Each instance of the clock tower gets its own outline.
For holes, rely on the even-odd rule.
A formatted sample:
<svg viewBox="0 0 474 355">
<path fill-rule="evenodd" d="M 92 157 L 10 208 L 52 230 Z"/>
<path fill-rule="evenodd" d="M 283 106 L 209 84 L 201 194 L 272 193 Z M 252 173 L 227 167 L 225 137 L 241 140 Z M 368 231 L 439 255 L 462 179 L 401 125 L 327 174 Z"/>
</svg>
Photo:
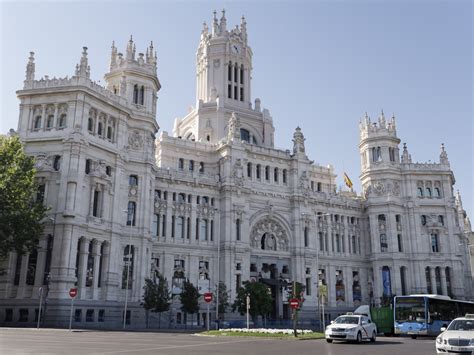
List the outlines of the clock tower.
<svg viewBox="0 0 474 355">
<path fill-rule="evenodd" d="M 232 106 L 244 108 L 248 108 L 251 106 L 250 97 L 250 85 L 252 64 L 252 50 L 247 44 L 247 36 L 246 21 L 242 16 L 240 25 L 230 30 L 227 29 L 227 22 L 224 9 L 219 21 L 215 11 L 210 31 L 206 23 L 203 24 L 199 46 L 197 52 L 197 101 L 201 100 L 205 103 L 210 102 L 215 102 L 217 97 Z"/>
</svg>

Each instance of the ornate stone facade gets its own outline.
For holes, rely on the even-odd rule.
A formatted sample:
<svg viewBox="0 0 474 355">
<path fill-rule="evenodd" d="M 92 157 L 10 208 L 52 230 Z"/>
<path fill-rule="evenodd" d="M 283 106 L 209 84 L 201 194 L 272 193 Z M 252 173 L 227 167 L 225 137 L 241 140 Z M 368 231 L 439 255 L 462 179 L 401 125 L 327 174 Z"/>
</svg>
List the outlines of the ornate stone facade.
<svg viewBox="0 0 474 355">
<path fill-rule="evenodd" d="M 319 310 L 318 295 L 320 283 L 327 285 L 326 311 L 332 315 L 351 310 L 361 303 L 378 304 L 385 294 L 435 293 L 462 298 L 472 298 L 472 282 L 467 241 L 471 229 L 459 195 L 453 195 L 454 176 L 443 145 L 439 163 L 414 163 L 405 144 L 400 158 L 395 118 L 385 119 L 383 112 L 374 124 L 366 113 L 360 123 L 360 140 L 362 196 L 352 191 L 336 191 L 336 176 L 331 166 L 324 167 L 308 159 L 302 130 L 295 128 L 292 151 L 275 149 L 273 118 L 258 98 L 251 102 L 252 55 L 244 17 L 238 27 L 228 31 L 224 12 L 219 20 L 215 13 L 211 26 L 203 25 L 197 55 L 197 103 L 184 118 L 176 119 L 172 135 L 160 131 L 156 119 L 156 100 L 160 84 L 156 72 L 157 58 L 152 44 L 137 57 L 132 37 L 127 43 L 124 56 L 112 45 L 110 65 L 105 88 L 92 81 L 85 47 L 73 77 L 35 79 L 34 53 L 28 59 L 24 88 L 18 92 L 20 111 L 18 130 L 28 154 L 35 156 L 40 189 L 38 195 L 51 209 L 37 250 L 23 257 L 13 253 L 1 264 L 6 272 L 0 276 L 0 321 L 5 324 L 34 322 L 40 286 L 47 294 L 46 324 L 67 326 L 69 310 L 68 289 L 78 287 L 74 318 L 79 327 L 120 327 L 125 297 L 128 292 L 130 327 L 143 327 L 146 321 L 140 304 L 145 278 L 163 274 L 176 294 L 186 278 L 205 292 L 220 280 L 226 283 L 232 301 L 241 282 L 260 279 L 267 284 L 275 301 L 270 318 L 288 320 L 289 312 L 283 285 L 293 279 L 307 286 L 301 321 L 312 321 Z M 185 320 L 176 297 L 166 326 L 181 326 Z M 204 311 L 194 321 L 204 325 Z M 226 313 L 226 319 L 239 318 L 238 314 Z M 381 279 L 388 269 L 389 281 Z"/>
</svg>

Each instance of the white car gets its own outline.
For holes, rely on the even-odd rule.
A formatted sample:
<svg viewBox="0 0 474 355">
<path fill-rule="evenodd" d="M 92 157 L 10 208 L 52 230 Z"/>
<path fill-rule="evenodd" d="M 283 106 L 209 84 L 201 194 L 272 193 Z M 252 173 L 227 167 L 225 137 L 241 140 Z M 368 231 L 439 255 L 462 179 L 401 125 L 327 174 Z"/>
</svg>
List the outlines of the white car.
<svg viewBox="0 0 474 355">
<path fill-rule="evenodd" d="M 450 353 L 463 354 L 474 354 L 474 314 L 467 314 L 466 317 L 457 318 L 452 321 L 447 328 L 441 328 L 442 333 L 436 338 L 436 348 L 437 354 L 446 354 Z"/>
<path fill-rule="evenodd" d="M 340 316 L 333 321 L 331 323 L 326 329 L 325 336 L 327 342 L 331 344 L 334 340 L 351 341 L 355 341 L 359 343 L 368 338 L 372 342 L 376 342 L 377 329 L 375 324 L 367 316 L 347 314 L 349 315 Z"/>
</svg>

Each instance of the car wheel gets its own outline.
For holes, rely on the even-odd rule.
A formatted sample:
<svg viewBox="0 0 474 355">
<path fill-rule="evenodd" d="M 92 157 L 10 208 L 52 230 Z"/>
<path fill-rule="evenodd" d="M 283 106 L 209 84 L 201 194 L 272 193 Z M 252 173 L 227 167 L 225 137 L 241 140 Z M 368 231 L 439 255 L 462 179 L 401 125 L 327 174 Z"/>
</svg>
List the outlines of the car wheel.
<svg viewBox="0 0 474 355">
<path fill-rule="evenodd" d="M 326 340 L 328 343 L 332 343 L 334 341 L 331 339 L 326 339 Z"/>
<path fill-rule="evenodd" d="M 361 343 L 362 341 L 362 337 L 361 332 L 358 332 L 356 341 L 357 343 Z"/>
<path fill-rule="evenodd" d="M 376 335 L 375 330 L 372 334 L 372 336 L 370 340 L 371 342 L 375 342 L 376 340 Z"/>
</svg>

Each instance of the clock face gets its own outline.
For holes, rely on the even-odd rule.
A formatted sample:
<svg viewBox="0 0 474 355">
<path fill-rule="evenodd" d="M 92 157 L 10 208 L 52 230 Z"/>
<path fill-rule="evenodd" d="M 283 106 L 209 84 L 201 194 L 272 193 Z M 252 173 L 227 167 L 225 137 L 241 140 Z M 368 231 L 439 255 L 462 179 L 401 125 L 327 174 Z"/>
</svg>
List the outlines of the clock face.
<svg viewBox="0 0 474 355">
<path fill-rule="evenodd" d="M 231 47 L 231 51 L 235 54 L 239 54 L 240 52 L 240 46 L 236 44 L 232 44 Z"/>
</svg>

